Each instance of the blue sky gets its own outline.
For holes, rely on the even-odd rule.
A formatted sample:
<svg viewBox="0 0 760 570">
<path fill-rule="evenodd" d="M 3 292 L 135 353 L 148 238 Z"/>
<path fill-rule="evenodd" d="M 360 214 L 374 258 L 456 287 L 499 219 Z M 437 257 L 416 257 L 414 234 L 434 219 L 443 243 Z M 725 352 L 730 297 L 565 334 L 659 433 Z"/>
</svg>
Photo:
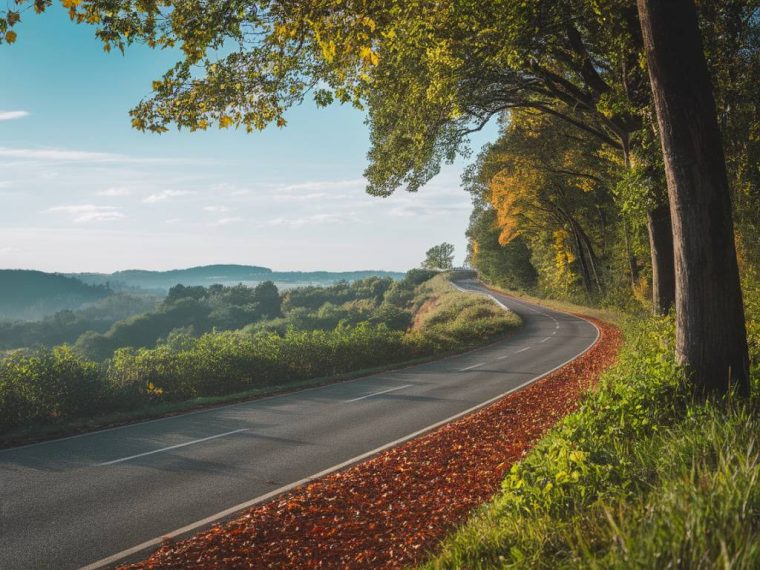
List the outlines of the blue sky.
<svg viewBox="0 0 760 570">
<path fill-rule="evenodd" d="M 59 8 L 40 16 L 25 13 L 16 45 L 0 45 L 0 236 L 0 268 L 31 268 L 49 271 L 111 271 L 128 268 L 164 269 L 214 263 L 262 264 L 279 270 L 405 269 L 418 265 L 428 247 L 446 240 L 455 244 L 459 263 L 465 255 L 465 231 L 470 211 L 469 196 L 458 187 L 462 163 L 447 168 L 421 192 L 412 195 L 401 191 L 386 200 L 365 195 L 363 177 L 369 136 L 361 113 L 343 105 L 319 110 L 308 103 L 287 113 L 288 127 L 248 135 L 242 131 L 172 132 L 157 136 L 132 130 L 127 111 L 150 91 L 150 83 L 174 62 L 174 54 L 135 46 L 125 53 L 105 54 L 89 28 L 72 24 Z M 475 149 L 493 135 L 492 128 L 472 141 Z"/>
</svg>

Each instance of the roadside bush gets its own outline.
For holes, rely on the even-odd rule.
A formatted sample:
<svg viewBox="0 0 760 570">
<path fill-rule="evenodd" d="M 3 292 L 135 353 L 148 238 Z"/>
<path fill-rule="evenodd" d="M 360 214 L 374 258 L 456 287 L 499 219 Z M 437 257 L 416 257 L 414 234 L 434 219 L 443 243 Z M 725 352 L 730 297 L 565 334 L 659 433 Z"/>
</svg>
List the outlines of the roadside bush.
<svg viewBox="0 0 760 570">
<path fill-rule="evenodd" d="M 5 430 L 21 425 L 32 423 L 45 424 L 65 418 L 87 416 L 100 408 L 104 394 L 100 371 L 98 365 L 82 358 L 72 351 L 70 347 L 64 345 L 51 350 L 39 349 L 30 354 L 14 353 L 0 360 L 0 429 Z"/>
</svg>

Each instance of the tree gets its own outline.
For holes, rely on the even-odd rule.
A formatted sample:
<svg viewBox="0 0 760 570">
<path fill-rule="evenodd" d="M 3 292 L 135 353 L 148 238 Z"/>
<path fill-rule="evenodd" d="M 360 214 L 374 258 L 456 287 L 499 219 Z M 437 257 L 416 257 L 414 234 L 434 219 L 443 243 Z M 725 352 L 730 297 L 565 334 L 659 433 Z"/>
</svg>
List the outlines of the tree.
<svg viewBox="0 0 760 570">
<path fill-rule="evenodd" d="M 258 304 L 258 309 L 261 315 L 267 318 L 275 318 L 282 315 L 281 309 L 282 301 L 276 286 L 272 281 L 265 281 L 258 284 L 254 290 L 254 302 Z"/>
<path fill-rule="evenodd" d="M 637 0 L 663 153 L 673 222 L 676 276 L 676 310 L 677 318 L 676 355 L 694 383 L 700 390 L 724 392 L 735 384 L 742 393 L 749 393 L 749 364 L 743 305 L 734 240 L 732 215 L 725 161 L 711 84 L 699 30 L 696 10 L 692 0 Z"/>
<path fill-rule="evenodd" d="M 454 245 L 446 242 L 441 243 L 441 244 L 434 246 L 427 251 L 425 260 L 422 262 L 421 266 L 426 269 L 445 270 L 453 269 L 454 249 Z"/>
</svg>

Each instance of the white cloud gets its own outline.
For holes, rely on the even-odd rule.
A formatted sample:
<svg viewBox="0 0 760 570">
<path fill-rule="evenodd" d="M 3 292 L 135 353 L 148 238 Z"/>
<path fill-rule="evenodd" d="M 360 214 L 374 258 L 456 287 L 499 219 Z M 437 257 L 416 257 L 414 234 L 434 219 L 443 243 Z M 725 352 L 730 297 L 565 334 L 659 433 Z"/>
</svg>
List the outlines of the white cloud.
<svg viewBox="0 0 760 570">
<path fill-rule="evenodd" d="M 301 183 L 287 185 L 280 188 L 283 192 L 306 191 L 317 192 L 329 190 L 342 189 L 361 189 L 366 185 L 366 181 L 362 178 L 357 179 L 330 181 L 312 181 Z"/>
<path fill-rule="evenodd" d="M 86 222 L 113 221 L 126 217 L 118 208 L 109 206 L 99 206 L 91 204 L 82 204 L 80 205 L 74 205 L 53 207 L 46 210 L 46 212 L 55 213 L 65 213 L 71 215 L 76 223 Z"/>
<path fill-rule="evenodd" d="M 26 111 L 0 111 L 0 121 L 4 121 L 13 120 L 26 117 L 30 114 Z"/>
<path fill-rule="evenodd" d="M 145 203 L 157 203 L 162 202 L 178 197 L 196 194 L 198 192 L 183 190 L 165 190 L 150 195 L 142 200 Z"/>
<path fill-rule="evenodd" d="M 0 159 L 15 159 L 25 161 L 31 161 L 75 163 L 103 163 L 126 164 L 181 164 L 188 161 L 181 159 L 137 157 L 122 154 L 86 151 L 61 148 L 22 148 L 0 147 Z"/>
<path fill-rule="evenodd" d="M 244 218 L 236 217 L 229 217 L 225 218 L 222 218 L 218 220 L 211 225 L 215 226 L 223 226 L 235 223 L 242 222 Z"/>
<path fill-rule="evenodd" d="M 308 225 L 316 225 L 342 223 L 346 223 L 353 220 L 351 217 L 343 215 L 321 213 L 313 215 L 296 218 L 288 218 L 280 217 L 269 220 L 265 225 L 272 226 L 279 226 L 300 227 Z"/>
<path fill-rule="evenodd" d="M 106 197 L 117 197 L 128 196 L 132 194 L 132 189 L 125 187 L 111 187 L 104 190 L 95 193 L 96 195 Z"/>
<path fill-rule="evenodd" d="M 66 162 L 106 162 L 129 161 L 128 157 L 121 155 L 106 153 L 73 150 L 57 149 L 32 149 L 0 147 L 0 158 L 10 158 L 28 160 L 59 161 Z"/>
<path fill-rule="evenodd" d="M 207 206 L 203 209 L 208 212 L 219 213 L 229 212 L 229 208 L 225 206 Z"/>
<path fill-rule="evenodd" d="M 176 224 L 181 222 L 182 221 L 181 218 L 172 218 L 164 220 L 164 224 Z"/>
</svg>

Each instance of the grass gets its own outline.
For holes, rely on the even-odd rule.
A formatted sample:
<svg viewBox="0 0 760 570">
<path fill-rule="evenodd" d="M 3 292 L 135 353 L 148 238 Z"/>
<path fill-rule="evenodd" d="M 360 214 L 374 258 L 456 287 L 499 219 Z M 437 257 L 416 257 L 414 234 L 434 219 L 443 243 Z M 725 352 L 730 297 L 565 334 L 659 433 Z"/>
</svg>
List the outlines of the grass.
<svg viewBox="0 0 760 570">
<path fill-rule="evenodd" d="M 745 569 L 760 568 L 760 368 L 757 364 L 758 352 L 754 349 L 753 390 L 750 399 L 695 400 L 673 360 L 673 325 L 669 319 L 630 320 L 625 323 L 626 343 L 618 363 L 606 373 L 598 390 L 588 394 L 577 412 L 567 417 L 510 471 L 499 494 L 445 541 L 440 552 L 427 563 L 428 568 L 724 568 Z M 758 347 L 756 319 L 750 319 L 750 346 Z M 753 315 L 757 299 L 751 291 L 748 307 Z"/>
</svg>

